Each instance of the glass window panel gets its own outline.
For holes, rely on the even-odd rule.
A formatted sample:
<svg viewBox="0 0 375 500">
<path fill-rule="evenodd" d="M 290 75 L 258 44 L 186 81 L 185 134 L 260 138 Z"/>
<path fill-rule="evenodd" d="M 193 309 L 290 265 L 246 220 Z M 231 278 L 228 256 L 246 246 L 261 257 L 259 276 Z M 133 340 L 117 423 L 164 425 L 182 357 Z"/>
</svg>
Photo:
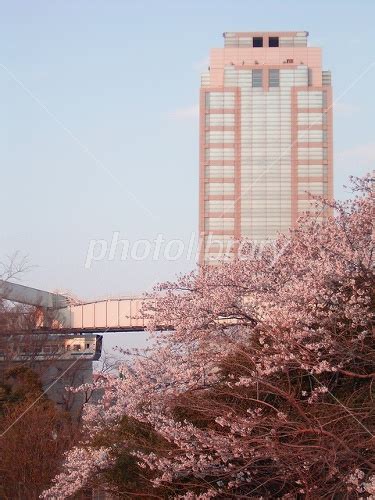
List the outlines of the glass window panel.
<svg viewBox="0 0 375 500">
<path fill-rule="evenodd" d="M 262 87 L 263 83 L 262 82 L 262 70 L 260 69 L 255 69 L 257 70 L 252 70 L 252 87 Z"/>
</svg>

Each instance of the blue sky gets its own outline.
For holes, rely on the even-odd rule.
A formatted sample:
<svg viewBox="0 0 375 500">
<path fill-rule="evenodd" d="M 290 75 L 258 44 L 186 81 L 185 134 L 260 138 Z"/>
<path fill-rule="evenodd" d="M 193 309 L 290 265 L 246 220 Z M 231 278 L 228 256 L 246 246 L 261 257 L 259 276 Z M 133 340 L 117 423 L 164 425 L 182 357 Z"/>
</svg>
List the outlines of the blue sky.
<svg viewBox="0 0 375 500">
<path fill-rule="evenodd" d="M 375 47 L 373 28 L 375 5 L 373 1 L 217 1 L 37 1 L 16 1 L 0 3 L 0 85 L 1 101 L 0 124 L 1 198 L 0 259 L 17 250 L 26 255 L 35 267 L 23 278 L 25 283 L 42 288 L 69 290 L 84 298 L 137 293 L 193 267 L 193 260 L 122 261 L 118 258 L 96 262 L 88 269 L 84 266 L 90 239 L 111 240 L 114 231 L 122 240 L 153 239 L 160 233 L 167 240 L 177 238 L 187 241 L 197 229 L 198 211 L 198 119 L 197 110 L 200 72 L 206 67 L 209 48 L 223 46 L 223 31 L 306 30 L 310 32 L 310 45 L 323 46 L 325 68 L 333 72 L 334 97 L 339 99 L 334 114 L 335 194 L 342 199 L 348 195 L 342 188 L 349 174 L 360 175 L 373 168 L 375 157 L 374 117 Z"/>
</svg>

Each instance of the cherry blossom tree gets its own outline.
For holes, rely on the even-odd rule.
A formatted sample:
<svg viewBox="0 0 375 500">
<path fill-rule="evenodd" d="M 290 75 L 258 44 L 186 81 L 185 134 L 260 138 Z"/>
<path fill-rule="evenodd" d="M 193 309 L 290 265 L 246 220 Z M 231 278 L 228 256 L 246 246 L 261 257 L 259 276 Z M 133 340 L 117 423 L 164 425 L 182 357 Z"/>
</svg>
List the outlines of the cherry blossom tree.
<svg viewBox="0 0 375 500">
<path fill-rule="evenodd" d="M 150 328 L 155 338 L 152 348 L 134 352 L 131 360 L 122 364 L 119 377 L 103 376 L 94 388 L 102 393 L 99 404 L 86 404 L 84 419 L 87 439 L 67 454 L 65 465 L 51 488 L 43 494 L 45 498 L 66 498 L 98 480 L 126 496 L 130 479 L 115 481 L 110 474 L 122 464 L 131 464 L 133 473 L 140 481 L 138 494 L 152 498 L 152 486 L 156 497 L 195 499 L 224 498 L 375 498 L 375 468 L 374 451 L 375 409 L 374 405 L 375 349 L 373 322 L 374 302 L 374 271 L 373 196 L 370 177 L 354 181 L 353 199 L 344 203 L 318 199 L 314 211 L 301 217 L 297 226 L 274 242 L 261 248 L 247 241 L 242 246 L 242 258 L 215 266 L 204 267 L 171 283 L 161 284 L 151 296 L 152 309 Z M 322 221 L 319 210 L 331 205 L 336 215 Z M 173 326 L 173 331 L 159 332 L 160 325 Z M 85 464 L 83 472 L 78 470 L 83 455 Z M 147 429 L 148 443 L 140 429 Z"/>
</svg>

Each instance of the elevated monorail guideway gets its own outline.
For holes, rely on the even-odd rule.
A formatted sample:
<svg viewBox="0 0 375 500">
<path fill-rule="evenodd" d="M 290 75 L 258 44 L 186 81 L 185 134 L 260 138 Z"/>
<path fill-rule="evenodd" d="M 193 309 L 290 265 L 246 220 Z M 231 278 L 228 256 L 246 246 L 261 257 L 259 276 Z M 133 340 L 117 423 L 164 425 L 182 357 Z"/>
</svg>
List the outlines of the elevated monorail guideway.
<svg viewBox="0 0 375 500">
<path fill-rule="evenodd" d="M 142 308 L 145 299 L 138 297 L 133 297 L 101 300 L 84 303 L 73 304 L 69 297 L 59 294 L 41 290 L 18 284 L 0 280 L 0 298 L 37 307 L 43 312 L 44 318 L 39 327 L 43 329 L 62 330 L 76 332 L 89 333 L 112 331 L 141 331 L 147 327 L 147 320 L 142 312 Z"/>
<path fill-rule="evenodd" d="M 0 280 L 0 297 L 7 300 L 20 303 L 48 309 L 58 309 L 67 307 L 69 303 L 69 299 L 66 296 L 41 290 L 18 284 L 2 280 Z"/>
<path fill-rule="evenodd" d="M 70 305 L 65 310 L 65 315 L 70 328 L 74 330 L 79 329 L 85 331 L 137 331 L 144 330 L 147 326 L 147 320 L 142 312 L 142 307 L 145 299 L 132 297 L 131 298 L 111 299 L 76 305 Z"/>
</svg>

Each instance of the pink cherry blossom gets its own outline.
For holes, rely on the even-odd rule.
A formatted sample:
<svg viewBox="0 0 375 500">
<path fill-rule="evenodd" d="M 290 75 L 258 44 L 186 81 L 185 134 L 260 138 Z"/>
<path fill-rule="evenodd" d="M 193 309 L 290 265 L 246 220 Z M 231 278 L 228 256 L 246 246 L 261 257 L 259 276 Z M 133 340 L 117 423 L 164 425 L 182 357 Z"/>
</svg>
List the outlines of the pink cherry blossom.
<svg viewBox="0 0 375 500">
<path fill-rule="evenodd" d="M 227 498 L 294 498 L 302 494 L 309 498 L 345 496 L 350 488 L 365 498 L 374 498 L 374 412 L 369 395 L 374 376 L 375 347 L 373 334 L 374 286 L 374 251 L 372 178 L 354 180 L 355 199 L 344 202 L 317 200 L 320 204 L 332 206 L 336 215 L 320 223 L 313 214 L 304 215 L 294 229 L 262 248 L 246 241 L 242 246 L 242 258 L 218 266 L 204 267 L 177 280 L 160 285 L 148 298 L 147 306 L 154 343 L 152 349 L 134 352 L 134 357 L 121 365 L 121 377 L 104 376 L 94 389 L 100 389 L 102 395 L 98 404 L 86 404 L 83 426 L 91 438 L 68 453 L 66 465 L 44 498 L 65 498 L 77 492 L 105 467 L 110 468 L 116 454 L 114 448 L 94 449 L 89 444 L 105 429 L 118 429 L 124 416 L 148 425 L 170 446 L 150 452 L 133 448 L 131 452 L 156 489 L 166 487 L 170 497 L 190 499 Z M 159 325 L 173 326 L 173 330 L 160 332 Z"/>
</svg>

